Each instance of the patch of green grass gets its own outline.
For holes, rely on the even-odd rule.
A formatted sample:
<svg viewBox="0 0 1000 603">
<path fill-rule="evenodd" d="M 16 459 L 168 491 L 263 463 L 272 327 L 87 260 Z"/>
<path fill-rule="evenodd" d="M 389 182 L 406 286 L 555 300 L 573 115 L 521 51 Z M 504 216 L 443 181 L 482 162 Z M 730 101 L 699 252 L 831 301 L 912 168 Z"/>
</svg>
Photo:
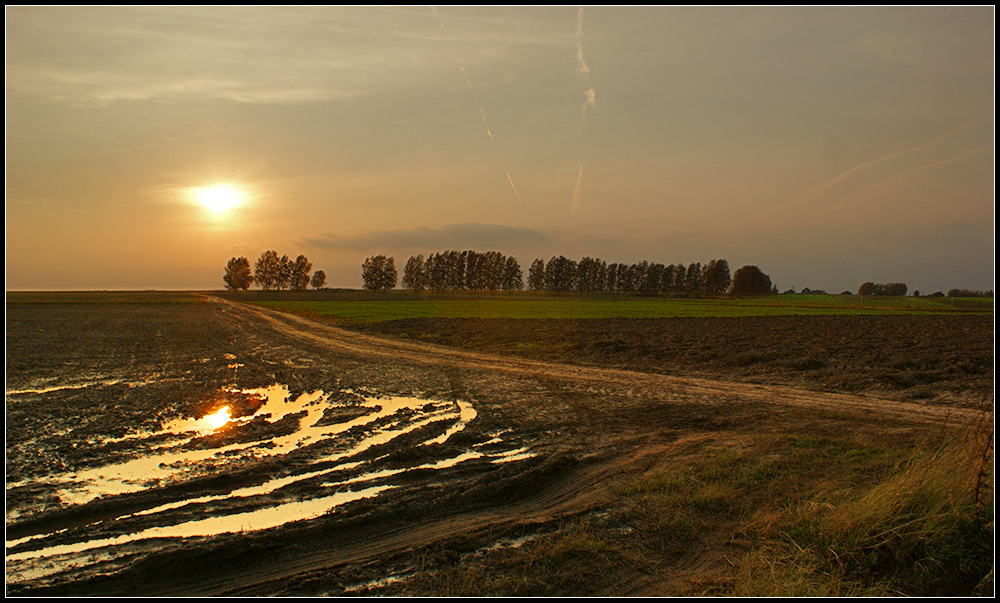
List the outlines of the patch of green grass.
<svg viewBox="0 0 1000 603">
<path fill-rule="evenodd" d="M 961 312 L 992 313 L 992 303 L 953 307 L 934 298 L 837 296 L 833 295 L 781 295 L 745 298 L 688 298 L 537 293 L 418 293 L 399 291 L 378 293 L 339 291 L 300 292 L 248 292 L 229 294 L 228 298 L 258 304 L 278 310 L 312 316 L 320 319 L 359 324 L 419 318 L 579 319 L 834 315 L 934 314 Z"/>
</svg>

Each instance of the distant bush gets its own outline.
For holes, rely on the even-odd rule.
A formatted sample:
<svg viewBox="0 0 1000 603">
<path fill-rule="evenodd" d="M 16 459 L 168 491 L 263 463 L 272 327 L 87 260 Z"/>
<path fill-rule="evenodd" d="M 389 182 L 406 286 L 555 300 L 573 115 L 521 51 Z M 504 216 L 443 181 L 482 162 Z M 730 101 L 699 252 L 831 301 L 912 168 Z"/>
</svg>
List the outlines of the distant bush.
<svg viewBox="0 0 1000 603">
<path fill-rule="evenodd" d="M 907 291 L 907 285 L 903 283 L 898 283 L 878 284 L 870 282 L 865 282 L 859 287 L 858 295 L 898 296 L 905 296 Z"/>
<path fill-rule="evenodd" d="M 987 291 L 963 289 L 950 289 L 947 293 L 947 297 L 980 297 L 993 298 L 993 291 Z"/>
</svg>

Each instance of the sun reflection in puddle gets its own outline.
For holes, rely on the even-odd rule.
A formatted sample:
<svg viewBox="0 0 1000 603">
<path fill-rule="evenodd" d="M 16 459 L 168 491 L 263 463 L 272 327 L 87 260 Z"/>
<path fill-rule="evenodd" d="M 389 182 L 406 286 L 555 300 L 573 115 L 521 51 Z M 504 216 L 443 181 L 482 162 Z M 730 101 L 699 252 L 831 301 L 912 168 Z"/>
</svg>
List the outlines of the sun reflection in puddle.
<svg viewBox="0 0 1000 603">
<path fill-rule="evenodd" d="M 169 423 L 165 426 L 163 431 L 174 433 L 196 432 L 201 435 L 213 432 L 225 425 L 231 421 L 231 412 L 228 405 L 215 412 L 198 419 L 178 419 Z"/>
<path fill-rule="evenodd" d="M 285 385 L 276 385 L 266 388 L 234 391 L 230 393 L 257 397 L 263 402 L 252 415 L 234 417 L 229 405 L 202 417 L 169 421 L 159 432 L 134 434 L 115 440 L 170 437 L 168 442 L 156 444 L 146 456 L 71 474 L 53 475 L 48 480 L 65 505 L 81 505 L 98 498 L 138 492 L 226 470 L 244 464 L 288 454 L 317 443 L 319 451 L 297 461 L 291 474 L 262 477 L 261 482 L 222 493 L 193 492 L 188 498 L 138 510 L 110 521 L 96 521 L 94 525 L 106 526 L 126 517 L 157 516 L 186 510 L 187 521 L 164 520 L 173 525 L 156 525 L 137 532 L 50 546 L 7 554 L 7 561 L 26 566 L 11 569 L 22 581 L 40 570 L 29 560 L 77 553 L 149 538 L 203 536 L 276 527 L 288 522 L 318 517 L 345 503 L 375 495 L 398 486 L 389 479 L 415 469 L 442 470 L 476 458 L 499 464 L 533 456 L 527 449 L 504 449 L 501 437 L 456 452 L 453 456 L 407 467 L 379 467 L 380 456 L 374 460 L 358 460 L 364 452 L 424 429 L 429 435 L 406 445 L 413 447 L 445 443 L 477 417 L 477 412 L 469 402 L 428 400 L 412 397 L 370 398 L 348 394 L 349 402 L 336 401 L 321 391 L 307 392 L 293 398 Z M 209 440 L 247 424 L 274 424 L 293 415 L 299 415 L 297 429 L 281 436 L 265 432 L 258 438 L 202 448 Z M 301 483 L 320 484 L 314 495 L 301 500 L 268 499 L 276 490 Z M 209 509 L 216 500 L 247 509 L 223 516 L 198 515 L 198 509 Z M 7 550 L 29 540 L 43 542 L 49 535 L 41 534 L 7 542 Z M 323 419 L 328 408 L 344 420 Z"/>
</svg>

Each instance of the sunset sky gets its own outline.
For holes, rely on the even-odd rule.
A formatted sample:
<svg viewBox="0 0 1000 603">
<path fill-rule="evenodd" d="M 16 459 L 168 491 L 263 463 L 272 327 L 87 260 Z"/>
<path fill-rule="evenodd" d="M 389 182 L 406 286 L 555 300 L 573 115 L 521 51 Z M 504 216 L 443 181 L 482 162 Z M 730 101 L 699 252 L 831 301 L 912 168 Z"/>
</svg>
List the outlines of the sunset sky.
<svg viewBox="0 0 1000 603">
<path fill-rule="evenodd" d="M 952 288 L 994 289 L 994 7 L 675 8 L 671 7 L 448 7 L 262 7 L 6 7 L 6 289 L 220 289 L 227 259 L 246 255 L 252 264 L 264 250 L 308 257 L 334 287 L 361 287 L 361 264 L 369 254 L 393 255 L 401 272 L 408 256 L 452 249 L 495 250 L 518 258 L 525 273 L 533 258 L 592 256 L 611 262 L 693 263 L 725 258 L 732 269 L 757 264 L 780 289 L 857 290 L 862 282 L 903 282 L 925 294 Z M 200 203 L 199 190 L 224 185 L 224 209 L 214 210 Z"/>
</svg>

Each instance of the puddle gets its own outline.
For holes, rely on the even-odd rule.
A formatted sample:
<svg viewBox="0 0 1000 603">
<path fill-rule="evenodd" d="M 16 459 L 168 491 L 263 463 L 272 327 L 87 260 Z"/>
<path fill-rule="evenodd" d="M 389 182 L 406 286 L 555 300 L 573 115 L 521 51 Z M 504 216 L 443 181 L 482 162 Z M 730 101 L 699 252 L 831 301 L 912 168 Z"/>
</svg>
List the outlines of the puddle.
<svg viewBox="0 0 1000 603">
<path fill-rule="evenodd" d="M 351 402 L 334 401 L 322 391 L 307 392 L 293 399 L 283 384 L 267 388 L 229 392 L 252 396 L 264 401 L 253 414 L 234 418 L 231 407 L 223 407 L 202 418 L 170 421 L 158 431 L 133 433 L 113 441 L 150 439 L 150 451 L 142 457 L 74 473 L 58 474 L 32 482 L 32 487 L 49 486 L 65 507 L 187 482 L 199 477 L 222 474 L 274 457 L 285 457 L 295 453 L 294 462 L 280 465 L 287 474 L 262 476 L 259 483 L 221 492 L 194 491 L 184 499 L 153 506 L 79 528 L 6 541 L 8 583 L 34 579 L 92 562 L 81 559 L 115 558 L 115 548 L 153 538 L 209 537 L 222 534 L 274 528 L 293 521 L 314 519 L 346 503 L 375 496 L 399 486 L 392 479 L 414 470 L 442 470 L 479 458 L 495 464 L 531 457 L 528 449 L 505 447 L 500 433 L 484 444 L 461 450 L 453 455 L 410 466 L 384 466 L 380 459 L 359 455 L 419 430 L 422 438 L 386 452 L 445 443 L 478 416 L 469 402 L 436 401 L 411 397 L 369 398 L 354 396 Z M 231 434 L 258 433 L 251 430 L 271 426 L 282 421 L 294 423 L 292 431 L 279 436 L 264 428 L 259 438 L 251 437 L 213 447 L 191 448 Z M 116 526 L 118 521 L 142 518 L 147 527 L 133 532 Z M 8 509 L 8 522 L 32 509 Z M 222 504 L 227 510 L 225 515 L 212 514 Z M 102 537 L 87 537 L 98 530 Z M 7 484 L 8 493 L 18 485 Z M 58 535 L 59 542 L 46 543 Z M 293 490 L 311 495 L 288 493 Z"/>
</svg>

